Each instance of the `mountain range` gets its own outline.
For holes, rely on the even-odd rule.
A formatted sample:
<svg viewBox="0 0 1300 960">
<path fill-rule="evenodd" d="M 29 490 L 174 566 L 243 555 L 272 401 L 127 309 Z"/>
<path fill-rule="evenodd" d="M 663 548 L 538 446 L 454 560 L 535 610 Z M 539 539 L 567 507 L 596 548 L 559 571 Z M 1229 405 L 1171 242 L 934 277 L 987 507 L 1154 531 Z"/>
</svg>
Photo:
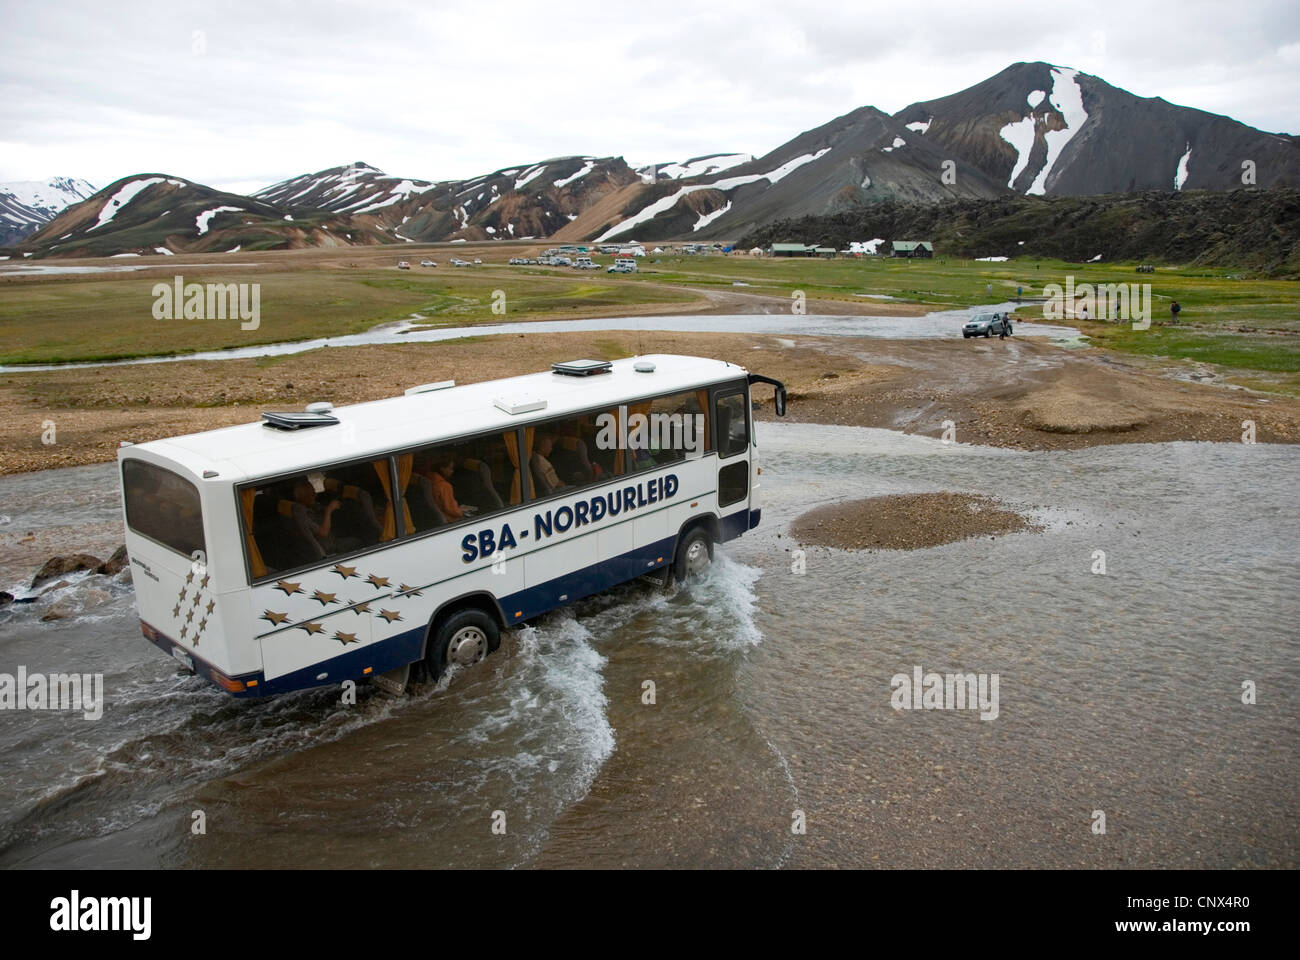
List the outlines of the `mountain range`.
<svg viewBox="0 0 1300 960">
<path fill-rule="evenodd" d="M 912 104 L 892 115 L 867 105 L 803 133 L 761 157 L 729 152 L 633 168 L 621 157 L 568 156 L 508 167 L 468 180 L 435 181 L 396 177 L 360 162 L 295 177 L 246 196 L 227 193 L 179 177 L 153 173 L 130 176 L 88 195 L 90 184 L 59 178 L 40 191 L 33 184 L 0 186 L 0 243 L 35 257 L 101 256 L 490 239 L 619 240 L 736 239 L 779 221 L 833 215 L 884 202 L 934 204 L 1025 196 L 1065 196 L 1300 187 L 1300 138 L 1257 130 L 1229 118 L 1130 93 L 1074 69 L 1038 62 L 1016 63 L 983 82 L 946 97 Z"/>
</svg>

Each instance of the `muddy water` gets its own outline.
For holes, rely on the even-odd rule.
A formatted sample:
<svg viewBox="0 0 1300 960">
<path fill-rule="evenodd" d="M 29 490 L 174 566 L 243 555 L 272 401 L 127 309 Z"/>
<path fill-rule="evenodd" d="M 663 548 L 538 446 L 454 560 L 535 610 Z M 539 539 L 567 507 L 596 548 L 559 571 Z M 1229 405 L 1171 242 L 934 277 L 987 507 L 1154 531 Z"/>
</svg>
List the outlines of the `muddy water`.
<svg viewBox="0 0 1300 960">
<path fill-rule="evenodd" d="M 414 319 L 381 324 L 361 334 L 124 360 L 83 363 L 0 365 L 0 373 L 163 363 L 185 360 L 240 359 L 297 354 L 326 347 L 341 348 L 363 345 L 432 342 L 475 336 L 621 330 L 670 331 L 865 337 L 895 339 L 960 338 L 963 324 L 975 313 L 1013 311 L 1019 304 L 1003 303 L 990 306 L 932 312 L 920 317 L 875 317 L 871 316 L 768 314 L 654 316 L 626 318 L 594 318 L 431 328 Z M 1063 345 L 1078 345 L 1080 333 L 1072 328 L 1048 324 L 1017 323 L 1014 328 L 1016 337 L 1042 337 Z"/>
<path fill-rule="evenodd" d="M 1291 447 L 1178 443 L 1035 454 L 976 448 L 863 428 L 762 424 L 764 525 L 723 549 L 704 580 L 676 592 L 642 581 L 546 617 L 506 640 L 495 658 L 399 701 L 363 692 L 356 707 L 339 704 L 337 691 L 303 693 L 262 703 L 235 702 L 181 675 L 139 635 L 128 586 L 89 578 L 64 589 L 70 598 L 106 591 L 69 621 L 38 623 L 42 603 L 0 611 L 0 669 L 102 671 L 109 701 L 100 721 L 61 713 L 0 713 L 0 747 L 7 762 L 0 797 L 0 864 L 96 866 L 1280 866 L 1296 866 L 1300 807 L 1300 636 L 1297 625 L 1300 457 Z M 792 572 L 788 522 L 812 505 L 844 498 L 935 489 L 992 493 L 1041 520 L 1046 530 L 910 552 L 807 551 L 804 574 Z M 890 708 L 891 676 L 923 670 L 999 674 L 999 714 Z M 86 473 L 45 473 L 50 502 Z M 1242 681 L 1258 684 L 1258 703 L 1241 704 Z M 195 810 L 207 817 L 205 837 L 189 830 Z M 1095 550 L 1105 551 L 1107 574 L 1092 574 Z M 803 811 L 807 834 L 791 833 L 794 811 Z M 1095 810 L 1106 813 L 1106 834 L 1092 833 Z"/>
</svg>

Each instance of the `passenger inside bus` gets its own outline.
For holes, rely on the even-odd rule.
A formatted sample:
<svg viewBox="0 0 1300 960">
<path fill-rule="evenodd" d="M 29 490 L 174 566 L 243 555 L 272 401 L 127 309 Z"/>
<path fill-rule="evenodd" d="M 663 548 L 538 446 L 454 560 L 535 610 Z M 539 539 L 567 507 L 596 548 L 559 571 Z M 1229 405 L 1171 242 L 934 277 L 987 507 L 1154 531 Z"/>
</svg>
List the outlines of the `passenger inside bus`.
<svg viewBox="0 0 1300 960">
<path fill-rule="evenodd" d="M 293 494 L 295 503 L 305 509 L 305 516 L 309 524 L 309 532 L 326 556 L 358 549 L 363 544 L 360 538 L 347 535 L 335 527 L 335 514 L 345 506 L 342 497 L 328 491 L 322 496 L 318 496 L 316 488 L 310 477 L 303 477 L 294 486 Z M 304 512 L 295 510 L 295 515 L 302 517 Z"/>
<path fill-rule="evenodd" d="M 538 495 L 547 496 L 567 489 L 569 485 L 562 481 L 550 459 L 555 445 L 555 436 L 549 432 L 538 435 L 534 451 L 530 461 L 530 465 Z"/>
</svg>

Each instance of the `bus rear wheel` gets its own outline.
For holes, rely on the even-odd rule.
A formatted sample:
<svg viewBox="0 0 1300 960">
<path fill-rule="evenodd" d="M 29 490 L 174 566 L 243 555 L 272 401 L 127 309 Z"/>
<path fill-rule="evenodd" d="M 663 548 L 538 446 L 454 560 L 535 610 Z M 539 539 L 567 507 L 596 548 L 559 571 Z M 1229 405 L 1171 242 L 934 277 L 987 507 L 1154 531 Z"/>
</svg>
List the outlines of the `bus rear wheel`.
<svg viewBox="0 0 1300 960">
<path fill-rule="evenodd" d="M 674 577 L 679 583 L 701 575 L 713 559 L 713 545 L 711 537 L 705 529 L 697 527 L 689 532 L 678 544 L 673 569 Z"/>
<path fill-rule="evenodd" d="M 430 679 L 436 682 L 451 665 L 466 667 L 478 663 L 499 646 L 500 639 L 498 627 L 493 617 L 482 610 L 471 608 L 457 611 L 441 621 L 435 630 L 425 658 L 425 667 Z"/>
</svg>

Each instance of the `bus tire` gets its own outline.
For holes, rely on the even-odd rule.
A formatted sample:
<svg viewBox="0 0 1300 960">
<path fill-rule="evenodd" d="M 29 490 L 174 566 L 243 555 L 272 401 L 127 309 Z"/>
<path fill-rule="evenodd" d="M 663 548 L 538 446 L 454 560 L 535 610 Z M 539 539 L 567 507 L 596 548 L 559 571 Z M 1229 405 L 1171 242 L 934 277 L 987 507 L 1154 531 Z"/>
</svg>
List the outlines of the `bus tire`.
<svg viewBox="0 0 1300 960">
<path fill-rule="evenodd" d="M 477 608 L 463 608 L 440 620 L 432 633 L 424 664 L 430 679 L 436 682 L 450 665 L 470 666 L 484 659 L 500 645 L 499 629 L 495 620 L 490 614 Z"/>
<path fill-rule="evenodd" d="M 695 527 L 679 540 L 674 560 L 673 569 L 674 579 L 680 583 L 698 576 L 707 568 L 713 557 L 713 541 L 707 530 L 702 527 Z"/>
</svg>

